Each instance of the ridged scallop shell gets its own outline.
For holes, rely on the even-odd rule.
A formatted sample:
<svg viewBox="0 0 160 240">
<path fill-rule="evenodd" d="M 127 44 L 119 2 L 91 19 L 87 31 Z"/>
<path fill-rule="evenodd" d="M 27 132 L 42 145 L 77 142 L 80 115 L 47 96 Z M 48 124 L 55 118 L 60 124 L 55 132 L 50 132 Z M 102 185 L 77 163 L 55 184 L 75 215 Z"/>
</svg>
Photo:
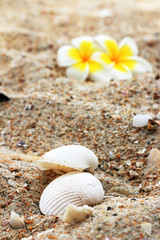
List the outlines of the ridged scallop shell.
<svg viewBox="0 0 160 240">
<path fill-rule="evenodd" d="M 68 145 L 60 147 L 59 147 L 52 150 L 43 155 L 39 161 L 38 160 L 38 165 L 40 169 L 45 170 L 53 169 L 56 173 L 60 174 L 77 170 L 82 171 L 86 169 L 89 171 L 93 172 L 98 166 L 98 159 L 96 155 L 90 150 L 87 148 L 83 146 L 77 145 Z"/>
<path fill-rule="evenodd" d="M 104 191 L 102 186 L 99 180 L 91 174 L 86 172 L 80 172 L 76 171 L 78 172 L 74 172 L 66 174 L 65 174 L 52 181 L 44 190 L 41 196 L 40 200 L 40 204 L 39 204 L 41 212 L 46 215 L 60 215 L 64 213 L 68 204 L 72 204 L 77 206 L 90 205 L 95 205 L 101 203 L 104 197 Z"/>
<path fill-rule="evenodd" d="M 133 118 L 133 124 L 132 122 L 133 127 L 143 127 L 147 126 L 149 118 L 150 119 L 152 119 L 152 117 L 148 115 L 135 115 Z"/>
</svg>

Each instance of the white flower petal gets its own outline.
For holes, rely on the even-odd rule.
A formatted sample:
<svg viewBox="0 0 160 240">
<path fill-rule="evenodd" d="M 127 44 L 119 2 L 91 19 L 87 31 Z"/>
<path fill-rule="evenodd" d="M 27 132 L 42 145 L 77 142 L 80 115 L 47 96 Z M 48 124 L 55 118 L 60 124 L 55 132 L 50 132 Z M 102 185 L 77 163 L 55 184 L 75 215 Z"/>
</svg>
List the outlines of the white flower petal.
<svg viewBox="0 0 160 240">
<path fill-rule="evenodd" d="M 112 77 L 111 78 L 115 80 L 125 80 L 133 78 L 132 77 L 132 73 L 124 64 L 123 66 L 126 71 L 127 72 L 118 71 L 120 70 L 115 69 L 114 66 L 112 67 L 111 74 Z"/>
<path fill-rule="evenodd" d="M 71 58 L 69 55 L 69 51 L 73 49 L 73 47 L 69 45 L 64 45 L 66 46 L 61 46 L 63 47 L 59 48 L 57 55 L 57 61 L 59 66 L 64 67 L 70 66 L 78 62 L 79 62 L 79 60 L 75 58 Z"/>
<path fill-rule="evenodd" d="M 121 64 L 121 66 L 118 71 L 114 63 L 115 62 L 113 62 L 109 64 L 104 64 L 106 63 L 102 61 L 101 58 L 102 53 L 100 52 L 96 52 L 92 54 L 92 59 L 97 61 L 98 62 L 103 64 L 104 66 L 104 70 L 107 75 L 109 80 L 112 79 L 119 80 L 123 80 L 130 79 L 132 76 L 132 74 L 130 70 L 123 64 Z M 121 68 L 121 72 L 120 70 Z"/>
<path fill-rule="evenodd" d="M 120 41 L 119 46 L 121 48 L 126 45 L 130 47 L 132 49 L 133 53 L 133 55 L 138 55 L 138 48 L 135 42 L 132 38 L 128 37 L 126 37 Z"/>
<path fill-rule="evenodd" d="M 71 40 L 72 45 L 77 48 L 79 48 L 81 43 L 84 41 L 92 42 L 93 44 L 93 38 L 89 36 L 80 36 L 82 37 L 78 37 Z"/>
<path fill-rule="evenodd" d="M 109 82 L 111 79 L 112 78 L 111 71 L 107 70 L 109 71 L 104 70 L 102 71 L 98 71 L 94 73 L 90 73 L 89 75 L 89 79 L 94 81 L 101 82 Z"/>
<path fill-rule="evenodd" d="M 85 69 L 81 69 L 79 66 L 79 64 L 76 64 L 72 66 L 67 68 L 66 73 L 66 74 L 69 78 L 73 78 L 77 79 L 81 81 L 84 81 L 86 78 L 87 80 L 87 78 L 89 74 L 89 67 L 87 63 L 85 67 L 83 68 Z"/>
<path fill-rule="evenodd" d="M 94 38 L 97 43 L 99 44 L 102 49 L 102 50 L 106 51 L 109 49 L 106 49 L 106 41 L 112 41 L 116 43 L 117 44 L 115 40 L 111 37 L 107 35 L 99 35 Z"/>
<path fill-rule="evenodd" d="M 152 71 L 152 67 L 150 63 L 143 58 L 142 57 L 134 56 L 133 57 L 129 57 L 129 59 L 135 60 L 137 63 L 134 68 L 133 72 L 135 73 L 139 73 L 150 72 Z"/>
</svg>

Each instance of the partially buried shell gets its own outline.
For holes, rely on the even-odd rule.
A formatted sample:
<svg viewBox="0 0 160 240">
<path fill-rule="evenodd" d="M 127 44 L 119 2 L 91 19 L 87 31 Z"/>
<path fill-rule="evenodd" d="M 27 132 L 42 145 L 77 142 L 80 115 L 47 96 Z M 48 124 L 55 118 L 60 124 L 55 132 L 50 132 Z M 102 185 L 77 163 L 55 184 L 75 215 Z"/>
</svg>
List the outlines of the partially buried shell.
<svg viewBox="0 0 160 240">
<path fill-rule="evenodd" d="M 39 168 L 43 170 L 47 170 L 51 169 L 55 172 L 59 174 L 62 174 L 67 172 L 71 172 L 77 170 L 83 171 L 84 170 L 88 170 L 89 172 L 93 172 L 98 166 L 98 159 L 97 157 L 92 151 L 85 147 L 80 145 L 68 145 L 57 148 L 56 148 L 48 152 L 42 156 L 38 163 Z"/>
<path fill-rule="evenodd" d="M 20 217 L 13 211 L 12 210 L 11 215 L 9 221 L 11 226 L 16 229 L 18 229 L 24 227 L 25 225 L 23 218 Z"/>
<path fill-rule="evenodd" d="M 41 196 L 40 203 L 40 209 L 43 214 L 48 215 L 56 215 L 58 216 L 64 213 L 66 208 L 68 204 L 73 204 L 76 206 L 91 205 L 95 205 L 101 203 L 104 197 L 104 191 L 102 186 L 99 180 L 91 174 L 86 172 L 80 172 L 76 171 L 78 172 L 74 172 L 66 174 L 65 174 L 52 181 L 44 190 Z"/>
</svg>

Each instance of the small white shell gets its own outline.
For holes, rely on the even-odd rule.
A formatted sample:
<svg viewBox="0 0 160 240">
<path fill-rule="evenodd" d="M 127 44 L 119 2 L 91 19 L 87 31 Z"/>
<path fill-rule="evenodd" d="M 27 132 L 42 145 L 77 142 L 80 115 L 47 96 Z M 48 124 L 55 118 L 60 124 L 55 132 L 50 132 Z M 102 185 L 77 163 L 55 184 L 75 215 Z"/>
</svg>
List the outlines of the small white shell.
<svg viewBox="0 0 160 240">
<path fill-rule="evenodd" d="M 141 230 L 148 235 L 151 235 L 152 228 L 152 224 L 148 222 L 145 222 L 141 223 Z"/>
<path fill-rule="evenodd" d="M 83 146 L 77 145 L 66 145 L 52 150 L 43 155 L 39 161 L 38 160 L 38 165 L 40 169 L 45 170 L 53 169 L 53 171 L 59 174 L 75 171 L 77 170 L 82 171 L 86 169 L 89 171 L 93 172 L 98 166 L 98 159 L 96 155 L 90 150 L 87 148 Z"/>
<path fill-rule="evenodd" d="M 133 117 L 133 125 L 132 123 L 133 127 L 143 127 L 147 126 L 149 118 L 150 119 L 152 119 L 152 117 L 148 115 L 137 115 Z"/>
<path fill-rule="evenodd" d="M 86 172 L 80 172 L 76 171 L 78 172 L 74 172 L 66 174 L 65 174 L 52 181 L 44 190 L 41 196 L 40 201 L 40 209 L 43 214 L 48 215 L 60 215 L 64 213 L 66 208 L 68 204 L 73 204 L 77 206 L 89 205 L 93 205 L 98 204 L 103 201 L 104 195 L 104 191 L 102 186 L 99 180 L 91 174 Z"/>
<path fill-rule="evenodd" d="M 9 221 L 10 225 L 14 228 L 17 229 L 21 228 L 25 226 L 24 220 L 20 217 L 13 211 L 12 210 L 11 215 Z"/>
<path fill-rule="evenodd" d="M 151 168 L 151 166 L 154 167 L 156 166 L 158 168 L 159 165 L 160 167 L 160 151 L 157 149 L 155 149 L 153 148 L 150 153 L 148 157 L 148 164 Z"/>
</svg>

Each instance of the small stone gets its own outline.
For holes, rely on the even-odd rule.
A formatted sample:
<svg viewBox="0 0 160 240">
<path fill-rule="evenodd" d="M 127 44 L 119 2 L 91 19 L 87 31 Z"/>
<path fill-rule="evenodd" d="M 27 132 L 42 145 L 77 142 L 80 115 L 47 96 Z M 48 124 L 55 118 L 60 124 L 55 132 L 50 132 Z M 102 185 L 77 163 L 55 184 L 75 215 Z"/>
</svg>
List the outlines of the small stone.
<svg viewBox="0 0 160 240">
<path fill-rule="evenodd" d="M 26 104 L 24 108 L 24 110 L 32 110 L 33 109 L 33 105 L 29 104 Z"/>
<path fill-rule="evenodd" d="M 110 192 L 114 192 L 127 196 L 129 196 L 130 193 L 128 189 L 123 187 L 112 187 L 110 190 Z"/>
<path fill-rule="evenodd" d="M 142 166 L 142 162 L 136 162 L 136 166 L 137 168 L 141 168 Z"/>
<path fill-rule="evenodd" d="M 132 161 L 128 160 L 126 161 L 126 165 L 131 166 L 131 162 Z"/>
<path fill-rule="evenodd" d="M 111 215 L 113 216 L 117 216 L 119 214 L 115 213 L 113 214 Z"/>
<path fill-rule="evenodd" d="M 146 150 L 146 148 L 142 148 L 144 149 L 138 151 L 137 153 L 140 154 L 144 154 Z"/>
<path fill-rule="evenodd" d="M 155 91 L 153 94 L 153 99 L 156 100 L 160 98 L 160 92 L 159 91 Z"/>
<path fill-rule="evenodd" d="M 7 144 L 5 142 L 1 142 L 0 145 L 1 146 L 5 146 Z"/>
<path fill-rule="evenodd" d="M 111 150 L 109 153 L 110 160 L 111 159 L 115 158 L 114 157 L 114 154 Z"/>
<path fill-rule="evenodd" d="M 122 165 L 120 165 L 119 168 L 120 171 L 123 171 L 124 170 L 124 166 Z"/>
<path fill-rule="evenodd" d="M 159 109 L 159 105 L 157 104 L 153 104 L 152 108 L 155 109 Z"/>
<path fill-rule="evenodd" d="M 25 142 L 23 141 L 19 141 L 21 142 L 18 142 L 17 146 L 19 147 L 23 147 L 25 144 Z"/>
<path fill-rule="evenodd" d="M 10 98 L 4 94 L 2 93 L 0 93 L 0 102 L 5 102 L 10 100 Z"/>
<path fill-rule="evenodd" d="M 151 186 L 148 186 L 144 188 L 144 191 L 147 192 L 151 192 L 152 188 Z"/>
<path fill-rule="evenodd" d="M 149 131 L 154 131 L 155 129 L 155 124 L 154 120 L 150 119 L 148 120 L 147 129 Z"/>
<path fill-rule="evenodd" d="M 5 208 L 6 207 L 6 203 L 0 203 L 0 208 Z"/>
<path fill-rule="evenodd" d="M 13 180 L 9 179 L 8 182 L 9 185 L 15 188 L 17 188 L 17 186 Z"/>
<path fill-rule="evenodd" d="M 150 119 L 152 119 L 152 117 L 148 115 L 137 115 L 133 117 L 133 121 L 132 125 L 133 127 L 137 127 L 138 128 L 147 126 L 149 118 Z"/>
<path fill-rule="evenodd" d="M 132 170 L 130 170 L 129 173 L 129 179 L 131 180 L 139 176 L 139 174 Z"/>
<path fill-rule="evenodd" d="M 112 207 L 108 206 L 107 208 L 107 212 L 108 211 L 112 210 Z"/>
<path fill-rule="evenodd" d="M 145 222 L 141 224 L 141 230 L 145 233 L 149 235 L 151 235 L 152 224 L 147 222 Z"/>
</svg>

